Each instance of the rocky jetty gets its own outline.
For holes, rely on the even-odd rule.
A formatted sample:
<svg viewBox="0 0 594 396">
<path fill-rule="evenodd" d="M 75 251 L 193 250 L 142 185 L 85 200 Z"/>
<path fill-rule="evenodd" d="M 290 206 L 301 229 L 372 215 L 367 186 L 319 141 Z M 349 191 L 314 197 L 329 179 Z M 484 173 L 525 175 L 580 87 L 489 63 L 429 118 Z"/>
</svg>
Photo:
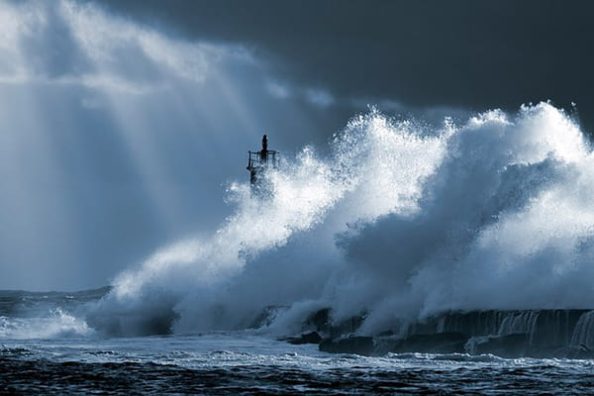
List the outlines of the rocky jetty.
<svg viewBox="0 0 594 396">
<path fill-rule="evenodd" d="M 513 310 L 505 311 L 495 310 L 460 312 L 447 312 L 421 320 L 396 324 L 391 328 L 374 335 L 361 335 L 359 329 L 366 315 L 360 315 L 341 321 L 333 321 L 331 309 L 322 309 L 311 314 L 303 324 L 304 333 L 286 340 L 293 343 L 318 343 L 321 351 L 336 353 L 352 353 L 366 355 L 382 355 L 388 353 L 451 353 L 492 354 L 504 357 L 549 357 L 594 358 L 594 311 L 574 309 L 564 310 Z"/>
</svg>

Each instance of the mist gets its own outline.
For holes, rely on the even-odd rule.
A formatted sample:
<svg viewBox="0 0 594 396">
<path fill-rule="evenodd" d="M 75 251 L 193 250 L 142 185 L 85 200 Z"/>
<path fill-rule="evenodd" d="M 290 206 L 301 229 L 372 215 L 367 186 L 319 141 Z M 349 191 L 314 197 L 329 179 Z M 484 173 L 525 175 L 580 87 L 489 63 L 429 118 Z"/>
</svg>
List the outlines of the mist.
<svg viewBox="0 0 594 396">
<path fill-rule="evenodd" d="M 581 130 L 568 115 L 548 103 L 522 107 L 515 115 L 493 110 L 473 116 L 459 126 L 447 118 L 440 129 L 432 129 L 412 120 L 399 121 L 374 110 L 355 118 L 332 140 L 330 156 L 319 156 L 310 146 L 267 175 L 274 188 L 271 197 L 264 199 L 251 196 L 248 183 L 233 184 L 228 191 L 230 203 L 235 205 L 234 213 L 211 235 L 182 242 L 161 250 L 137 268 L 125 272 L 114 282 L 114 290 L 89 318 L 94 326 L 116 334 L 144 334 L 171 328 L 176 332 L 237 329 L 249 326 L 263 309 L 272 305 L 289 307 L 272 322 L 269 330 L 287 335 L 317 309 L 331 306 L 335 321 L 364 313 L 367 317 L 360 331 L 374 333 L 398 321 L 421 318 L 450 310 L 499 309 L 588 308 L 592 303 L 592 234 L 594 218 L 591 208 L 593 182 L 591 149 Z"/>
</svg>

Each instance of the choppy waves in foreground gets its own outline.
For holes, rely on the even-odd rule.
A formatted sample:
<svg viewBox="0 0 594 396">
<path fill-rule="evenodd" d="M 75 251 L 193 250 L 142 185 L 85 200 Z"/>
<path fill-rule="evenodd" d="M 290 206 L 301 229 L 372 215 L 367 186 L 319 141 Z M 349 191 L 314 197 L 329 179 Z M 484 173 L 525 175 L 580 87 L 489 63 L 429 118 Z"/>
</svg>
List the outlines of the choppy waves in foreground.
<svg viewBox="0 0 594 396">
<path fill-rule="evenodd" d="M 246 332 L 234 332 L 198 336 L 140 337 L 129 339 L 102 339 L 76 338 L 56 340 L 11 342 L 0 348 L 0 388 L 5 392 L 56 394 L 102 392 L 115 394 L 134 393 L 176 393 L 221 394 L 256 393 L 287 394 L 302 392 L 321 394 L 354 394 L 378 392 L 401 393 L 467 393 L 496 394 L 587 393 L 594 390 L 594 380 L 591 375 L 594 363 L 586 360 L 526 359 L 502 359 L 491 355 L 475 356 L 460 354 L 441 355 L 425 354 L 391 354 L 381 357 L 366 357 L 354 355 L 331 355 L 320 352 L 313 346 L 294 346 Z"/>
</svg>

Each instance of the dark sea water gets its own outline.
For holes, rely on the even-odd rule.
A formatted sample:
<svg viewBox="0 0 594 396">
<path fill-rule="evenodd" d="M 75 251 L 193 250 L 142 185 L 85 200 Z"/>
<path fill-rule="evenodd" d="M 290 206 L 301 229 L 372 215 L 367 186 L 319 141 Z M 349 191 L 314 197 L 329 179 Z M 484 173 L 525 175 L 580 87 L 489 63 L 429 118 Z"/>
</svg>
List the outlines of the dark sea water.
<svg viewBox="0 0 594 396">
<path fill-rule="evenodd" d="M 0 292 L 0 394 L 292 394 L 305 392 L 312 394 L 368 394 L 372 393 L 419 394 L 594 394 L 594 361 L 561 359 L 505 359 L 490 355 L 440 354 L 390 354 L 374 357 L 319 352 L 316 345 L 291 345 L 254 331 L 180 335 L 159 337 L 102 338 L 84 323 L 80 316 L 85 304 L 100 297 L 106 290 L 75 293 L 36 294 L 20 292 Z"/>
</svg>

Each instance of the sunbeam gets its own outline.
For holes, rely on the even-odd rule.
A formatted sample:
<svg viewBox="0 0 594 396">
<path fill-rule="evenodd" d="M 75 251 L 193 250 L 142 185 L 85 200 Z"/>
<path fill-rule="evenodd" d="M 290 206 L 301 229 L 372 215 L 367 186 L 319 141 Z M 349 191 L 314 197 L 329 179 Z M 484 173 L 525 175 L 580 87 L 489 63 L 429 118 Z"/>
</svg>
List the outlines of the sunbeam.
<svg viewBox="0 0 594 396">
<path fill-rule="evenodd" d="M 163 243 L 201 232 L 219 222 L 231 212 L 222 199 L 228 180 L 245 177 L 245 152 L 269 125 L 282 125 L 285 121 L 280 114 L 299 120 L 292 128 L 309 123 L 297 106 L 276 104 L 266 87 L 267 76 L 263 66 L 243 47 L 232 44 L 218 44 L 183 40 L 129 20 L 112 16 L 93 4 L 62 0 L 51 4 L 34 1 L 0 4 L 0 27 L 2 60 L 0 64 L 2 148 L 3 200 L 3 266 L 18 262 L 25 268 L 46 268 L 54 286 L 83 284 L 97 285 L 108 281 L 121 268 L 140 260 Z M 274 137 L 277 147 L 294 138 L 285 133 Z M 32 238 L 38 240 L 36 248 L 30 249 Z M 14 273 L 23 283 L 27 275 Z M 39 288 L 45 276 L 39 272 Z M 275 122 L 264 122 L 274 116 Z"/>
</svg>

